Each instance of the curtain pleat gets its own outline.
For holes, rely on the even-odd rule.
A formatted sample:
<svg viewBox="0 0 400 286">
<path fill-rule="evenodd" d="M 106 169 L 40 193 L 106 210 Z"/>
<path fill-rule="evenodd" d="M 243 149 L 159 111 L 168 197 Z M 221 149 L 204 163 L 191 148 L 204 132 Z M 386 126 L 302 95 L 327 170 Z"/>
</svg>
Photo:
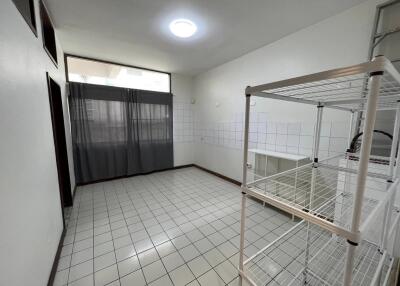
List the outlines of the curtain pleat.
<svg viewBox="0 0 400 286">
<path fill-rule="evenodd" d="M 77 183 L 81 184 L 95 181 L 156 171 L 173 167 L 172 110 L 172 94 L 155 92 L 71 82 L 69 86 L 70 92 L 70 110 L 75 172 Z"/>
</svg>

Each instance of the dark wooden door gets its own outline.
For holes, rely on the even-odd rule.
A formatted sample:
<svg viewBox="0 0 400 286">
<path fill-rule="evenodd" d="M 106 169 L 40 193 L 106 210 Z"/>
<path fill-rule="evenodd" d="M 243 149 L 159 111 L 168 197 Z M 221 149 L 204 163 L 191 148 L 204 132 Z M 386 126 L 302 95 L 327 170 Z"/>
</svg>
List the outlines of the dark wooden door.
<svg viewBox="0 0 400 286">
<path fill-rule="evenodd" d="M 61 201 L 63 207 L 72 206 L 72 199 L 70 179 L 66 142 L 63 112 L 62 101 L 61 89 L 59 85 L 47 74 L 47 78 L 52 124 L 57 166 Z"/>
</svg>

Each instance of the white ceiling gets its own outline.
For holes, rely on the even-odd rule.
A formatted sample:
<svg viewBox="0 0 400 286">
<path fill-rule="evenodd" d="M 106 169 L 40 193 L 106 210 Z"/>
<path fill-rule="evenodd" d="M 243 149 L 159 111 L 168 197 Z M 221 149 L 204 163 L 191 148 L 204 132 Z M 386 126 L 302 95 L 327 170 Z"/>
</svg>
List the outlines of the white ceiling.
<svg viewBox="0 0 400 286">
<path fill-rule="evenodd" d="M 62 46 L 65 52 L 176 73 L 193 75 L 224 63 L 340 12 L 364 1 L 365 0 L 46 0 L 47 4 L 53 19 Z M 188 18 L 197 24 L 198 32 L 194 37 L 187 39 L 176 38 L 168 31 L 168 25 L 174 18 Z"/>
</svg>

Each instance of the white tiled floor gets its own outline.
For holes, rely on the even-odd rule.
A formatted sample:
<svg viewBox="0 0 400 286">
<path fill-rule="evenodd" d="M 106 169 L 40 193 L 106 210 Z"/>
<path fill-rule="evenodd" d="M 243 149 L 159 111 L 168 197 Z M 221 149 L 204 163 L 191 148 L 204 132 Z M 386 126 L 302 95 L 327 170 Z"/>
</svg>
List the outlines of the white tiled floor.
<svg viewBox="0 0 400 286">
<path fill-rule="evenodd" d="M 237 273 L 240 221 L 240 188 L 194 167 L 176 170 L 94 184 L 78 188 L 70 218 L 54 285 L 123 285 L 138 286 L 142 285 L 161 286 L 199 285 L 203 286 L 238 285 Z M 246 255 L 251 255 L 291 227 L 293 223 L 289 217 L 252 200 L 248 200 L 246 234 Z"/>
</svg>

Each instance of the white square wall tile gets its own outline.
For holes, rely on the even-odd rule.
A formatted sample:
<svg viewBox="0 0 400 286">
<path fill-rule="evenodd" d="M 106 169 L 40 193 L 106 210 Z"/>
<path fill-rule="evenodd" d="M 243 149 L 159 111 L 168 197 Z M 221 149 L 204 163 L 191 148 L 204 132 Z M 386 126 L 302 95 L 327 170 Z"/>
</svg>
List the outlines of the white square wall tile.
<svg viewBox="0 0 400 286">
<path fill-rule="evenodd" d="M 330 138 L 330 146 L 329 151 L 338 152 L 345 152 L 347 147 L 347 139 L 343 138 Z"/>
<path fill-rule="evenodd" d="M 274 134 L 267 134 L 267 141 L 266 143 L 270 145 L 274 145 L 275 147 L 276 141 L 276 136 L 278 135 Z"/>
<path fill-rule="evenodd" d="M 287 153 L 294 154 L 299 154 L 298 150 L 300 149 L 297 147 L 292 147 L 288 146 L 287 149 Z"/>
<path fill-rule="evenodd" d="M 309 149 L 313 147 L 313 136 L 300 136 L 299 140 L 300 138 L 299 144 L 300 148 L 307 148 Z"/>
<path fill-rule="evenodd" d="M 288 123 L 287 128 L 287 133 L 290 135 L 300 135 L 301 129 L 301 123 L 299 122 L 295 122 L 297 123 Z"/>
<path fill-rule="evenodd" d="M 349 133 L 350 123 L 351 122 L 334 122 L 336 121 L 332 122 L 331 131 L 330 137 L 338 137 L 347 138 Z"/>
<path fill-rule="evenodd" d="M 299 146 L 300 140 L 300 136 L 298 135 L 288 135 L 287 138 L 287 146 L 295 147 Z"/>
<path fill-rule="evenodd" d="M 320 137 L 320 141 L 319 150 L 326 151 L 330 150 L 329 149 L 330 142 L 330 138 L 328 137 Z"/>
<path fill-rule="evenodd" d="M 314 130 L 315 126 L 313 122 L 302 122 L 301 125 L 301 130 L 300 135 L 305 136 L 313 136 L 314 134 Z"/>
<path fill-rule="evenodd" d="M 327 137 L 331 136 L 331 124 L 333 123 L 329 122 L 322 122 L 321 127 L 321 136 L 323 136 Z"/>
</svg>

